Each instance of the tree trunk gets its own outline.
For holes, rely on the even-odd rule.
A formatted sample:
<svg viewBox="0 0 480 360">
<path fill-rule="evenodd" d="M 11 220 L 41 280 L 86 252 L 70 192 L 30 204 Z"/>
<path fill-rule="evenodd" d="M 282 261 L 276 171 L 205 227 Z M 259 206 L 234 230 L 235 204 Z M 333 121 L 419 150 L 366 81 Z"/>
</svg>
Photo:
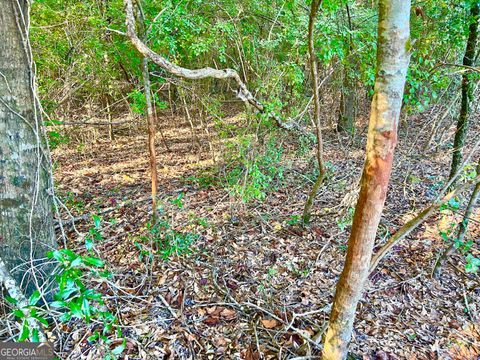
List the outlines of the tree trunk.
<svg viewBox="0 0 480 360">
<path fill-rule="evenodd" d="M 468 71 L 465 71 L 462 76 L 461 95 L 461 108 L 454 140 L 454 145 L 452 162 L 450 174 L 450 178 L 456 173 L 462 163 L 463 151 L 468 130 L 470 106 L 473 94 L 472 88 L 471 75 Z M 465 54 L 463 60 L 463 65 L 469 67 L 474 66 L 475 61 L 476 47 L 480 17 L 480 1 L 473 1 L 470 13 L 471 22 L 469 28 L 469 34 L 467 42 Z"/>
<path fill-rule="evenodd" d="M 44 259 L 47 251 L 55 249 L 56 245 L 53 226 L 52 203 L 53 184 L 51 177 L 50 158 L 43 130 L 39 105 L 35 93 L 35 83 L 32 60 L 28 38 L 29 34 L 25 24 L 29 23 L 29 7 L 27 1 L 0 0 L 0 94 L 0 256 L 13 277 L 28 295 L 37 287 L 43 285 L 51 270 L 45 263 Z"/>
<path fill-rule="evenodd" d="M 340 108 L 338 121 L 337 126 L 337 131 L 341 132 L 345 132 L 349 134 L 353 137 L 355 130 L 355 113 L 356 105 L 355 92 L 353 88 L 353 84 L 354 80 L 349 74 L 348 76 L 349 69 L 345 68 L 345 72 L 344 79 L 340 101 Z"/>
<path fill-rule="evenodd" d="M 310 73 L 312 80 L 314 111 L 314 120 L 316 131 L 317 146 L 316 153 L 319 169 L 319 174 L 309 194 L 305 205 L 302 219 L 304 224 L 308 223 L 311 215 L 310 211 L 319 188 L 322 184 L 326 173 L 323 156 L 323 141 L 320 118 L 320 101 L 318 81 L 318 71 L 317 62 L 314 45 L 314 28 L 316 16 L 322 0 L 313 0 L 311 6 L 309 18 L 308 35 L 308 41 Z"/>
<path fill-rule="evenodd" d="M 148 58 L 144 58 L 142 61 L 142 69 L 146 102 L 146 108 L 148 127 L 148 141 L 149 159 L 151 179 L 152 214 L 152 224 L 155 224 L 157 220 L 157 197 L 158 181 L 157 166 L 155 142 L 156 131 L 155 120 L 152 103 L 150 80 L 148 66 Z"/>
<path fill-rule="evenodd" d="M 323 351 L 323 360 L 345 359 L 348 353 L 348 347 L 351 337 L 356 308 L 361 297 L 369 272 L 369 267 L 378 226 L 382 213 L 391 172 L 394 151 L 397 141 L 397 130 L 410 54 L 410 0 L 379 0 L 379 11 L 377 69 L 375 91 L 372 103 L 366 152 L 366 159 L 363 172 L 359 197 L 355 211 L 345 265 L 337 286 Z"/>
<path fill-rule="evenodd" d="M 346 51 L 346 65 L 344 67 L 343 84 L 340 101 L 340 108 L 337 126 L 337 131 L 342 132 L 346 132 L 353 137 L 355 130 L 356 104 L 355 87 L 355 80 L 353 76 L 350 67 L 354 67 L 356 62 L 354 58 L 351 56 L 353 43 L 352 36 L 350 35 Z M 346 9 L 348 20 L 348 25 L 351 33 L 353 30 L 350 12 L 350 7 L 346 3 Z"/>
<path fill-rule="evenodd" d="M 148 140 L 149 162 L 151 181 L 152 214 L 151 221 L 152 219 L 152 225 L 155 225 L 157 221 L 157 200 L 158 178 L 155 141 L 156 137 L 155 114 L 152 99 L 151 84 L 148 66 L 149 58 L 144 56 L 142 60 L 142 72 L 144 87 L 144 93 L 146 101 L 146 110 L 148 130 Z M 137 6 L 138 14 L 137 23 L 143 40 L 146 41 L 147 35 L 145 25 L 145 20 L 141 1 L 137 1 Z"/>
</svg>

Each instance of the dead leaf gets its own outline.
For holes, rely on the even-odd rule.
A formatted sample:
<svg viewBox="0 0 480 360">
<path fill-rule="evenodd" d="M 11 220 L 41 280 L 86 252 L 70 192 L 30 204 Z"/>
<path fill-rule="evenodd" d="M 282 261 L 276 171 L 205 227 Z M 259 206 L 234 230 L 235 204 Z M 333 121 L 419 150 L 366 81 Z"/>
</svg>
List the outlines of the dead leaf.
<svg viewBox="0 0 480 360">
<path fill-rule="evenodd" d="M 268 329 L 272 329 L 278 326 L 278 321 L 274 319 L 262 319 L 261 321 L 263 326 Z"/>
<path fill-rule="evenodd" d="M 219 317 L 215 316 L 208 316 L 203 322 L 207 325 L 212 326 L 217 325 L 220 321 Z"/>
<path fill-rule="evenodd" d="M 226 320 L 232 320 L 236 318 L 237 316 L 236 311 L 232 309 L 225 308 L 220 312 L 220 316 L 224 318 Z"/>
</svg>

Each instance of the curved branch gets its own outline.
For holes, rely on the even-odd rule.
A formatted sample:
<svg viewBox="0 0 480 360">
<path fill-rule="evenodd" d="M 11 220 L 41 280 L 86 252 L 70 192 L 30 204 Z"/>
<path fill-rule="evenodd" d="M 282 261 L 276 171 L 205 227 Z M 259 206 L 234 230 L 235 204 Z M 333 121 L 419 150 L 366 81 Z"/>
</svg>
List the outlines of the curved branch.
<svg viewBox="0 0 480 360">
<path fill-rule="evenodd" d="M 136 32 L 132 1 L 130 0 L 124 0 L 126 15 L 127 36 L 135 47 L 143 56 L 148 58 L 168 72 L 182 78 L 194 80 L 209 78 L 222 79 L 232 79 L 237 83 L 238 87 L 236 95 L 239 99 L 251 105 L 261 113 L 266 113 L 269 117 L 273 118 L 279 127 L 289 130 L 297 130 L 304 133 L 304 130 L 295 123 L 291 122 L 287 123 L 282 121 L 280 117 L 272 113 L 268 113 L 263 104 L 254 97 L 240 77 L 237 71 L 233 69 L 216 69 L 209 67 L 197 69 L 188 69 L 172 63 L 162 56 L 151 50 L 138 36 Z"/>
</svg>

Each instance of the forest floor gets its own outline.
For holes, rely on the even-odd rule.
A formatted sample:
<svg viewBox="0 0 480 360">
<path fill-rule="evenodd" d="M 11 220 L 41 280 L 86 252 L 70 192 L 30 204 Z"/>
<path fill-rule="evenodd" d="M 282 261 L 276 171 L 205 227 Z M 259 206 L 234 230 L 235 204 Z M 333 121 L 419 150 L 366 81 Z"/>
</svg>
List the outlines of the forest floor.
<svg viewBox="0 0 480 360">
<path fill-rule="evenodd" d="M 301 214 L 312 177 L 311 162 L 297 156 L 294 141 L 286 137 L 277 144 L 287 149 L 284 154 L 285 178 L 282 184 L 267 194 L 266 199 L 245 204 L 223 188 L 202 186 L 198 171 L 212 166 L 211 154 L 203 138 L 201 151 L 191 140 L 190 128 L 183 120 L 170 118 L 162 127 L 171 151 L 166 151 L 158 135 L 159 192 L 164 210 L 163 220 L 184 239 L 194 233 L 191 253 L 150 262 L 144 251 L 152 244 L 144 240 L 151 210 L 148 196 L 150 189 L 145 134 L 123 134 L 111 143 L 105 136 L 88 144 L 64 145 L 54 150 L 55 177 L 59 194 L 76 217 L 99 213 L 102 217 L 102 240 L 95 242 L 96 250 L 114 276 L 110 282 L 94 281 L 89 285 L 105 293 L 108 307 L 118 318 L 123 330 L 128 358 L 171 359 L 268 359 L 319 358 L 314 345 L 305 339 L 323 329 L 327 321 L 337 279 L 342 269 L 350 227 L 348 210 L 355 205 L 356 190 L 363 163 L 365 130 L 359 132 L 353 145 L 333 131 L 326 130 L 326 157 L 332 172 L 317 197 L 311 225 L 303 229 L 295 221 Z M 480 277 L 465 272 L 463 255 L 454 255 L 447 264 L 440 280 L 430 278 L 431 268 L 438 254 L 446 245 L 439 232 L 447 230 L 453 215 L 447 213 L 431 219 L 395 248 L 370 277 L 366 291 L 358 308 L 351 353 L 361 359 L 476 359 L 480 354 Z M 409 127 L 402 125 L 392 180 L 380 229 L 378 243 L 433 200 L 448 171 L 451 155 L 445 144 L 436 149 L 422 150 L 431 127 L 421 128 L 415 119 L 409 119 Z M 100 358 L 103 350 L 85 340 L 93 331 L 89 326 L 71 322 L 62 329 L 65 334 L 60 351 L 71 358 Z M 70 248 L 85 254 L 85 237 L 94 223 L 87 216 L 76 222 L 77 233 L 67 224 Z M 478 237 L 480 228 L 473 226 L 473 233 Z"/>
</svg>

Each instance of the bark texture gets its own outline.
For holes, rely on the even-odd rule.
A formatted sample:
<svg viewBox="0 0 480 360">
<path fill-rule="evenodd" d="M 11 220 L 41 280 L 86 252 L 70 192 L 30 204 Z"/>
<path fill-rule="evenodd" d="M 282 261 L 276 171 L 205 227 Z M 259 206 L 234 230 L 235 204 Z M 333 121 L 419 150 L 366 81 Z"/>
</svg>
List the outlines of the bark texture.
<svg viewBox="0 0 480 360">
<path fill-rule="evenodd" d="M 0 255 L 7 270 L 28 295 L 36 285 L 42 285 L 43 275 L 50 276 L 49 269 L 42 260 L 46 251 L 55 248 L 55 240 L 53 228 L 52 197 L 53 191 L 50 168 L 50 160 L 41 123 L 41 115 L 35 93 L 33 68 L 28 37 L 28 5 L 26 1 L 0 0 L 0 99 Z"/>
<path fill-rule="evenodd" d="M 457 123 L 457 127 L 454 140 L 454 146 L 452 162 L 450 174 L 450 179 L 455 174 L 456 174 L 462 162 L 463 150 L 468 130 L 470 107 L 473 94 L 473 85 L 470 76 L 470 71 L 465 71 L 462 76 L 461 93 L 461 105 L 459 117 Z M 473 1 L 470 12 L 470 16 L 472 21 L 469 26 L 469 34 L 463 61 L 464 68 L 472 68 L 475 64 L 475 58 L 478 36 L 480 16 L 480 1 Z"/>
<path fill-rule="evenodd" d="M 366 158 L 361 183 L 359 198 L 356 206 L 345 265 L 337 286 L 324 345 L 323 360 L 346 359 L 348 352 L 348 347 L 351 337 L 356 308 L 362 294 L 368 274 L 376 233 L 385 201 L 392 165 L 394 151 L 397 141 L 397 129 L 401 108 L 405 82 L 410 56 L 410 0 L 379 0 L 379 9 L 377 70 L 374 97 L 372 103 L 367 143 Z"/>
</svg>

